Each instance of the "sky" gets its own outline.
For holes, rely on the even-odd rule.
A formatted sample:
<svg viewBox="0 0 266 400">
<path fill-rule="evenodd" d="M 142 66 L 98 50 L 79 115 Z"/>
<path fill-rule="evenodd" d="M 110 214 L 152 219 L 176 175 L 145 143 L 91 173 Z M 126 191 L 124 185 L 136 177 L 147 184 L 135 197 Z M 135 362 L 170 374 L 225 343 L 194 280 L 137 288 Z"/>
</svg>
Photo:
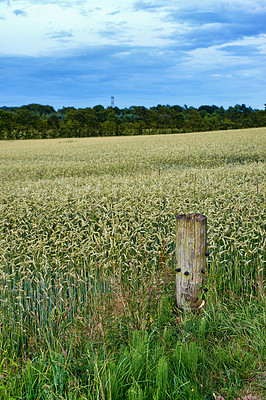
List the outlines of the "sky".
<svg viewBox="0 0 266 400">
<path fill-rule="evenodd" d="M 162 104 L 187 106 L 214 105 L 228 107 L 237 104 L 245 104 L 254 108 L 263 109 L 266 102 L 266 0 L 68 0 L 0 0 L 0 106 L 18 106 L 34 103 L 53 106 L 57 109 L 70 106 L 85 108 L 100 104 L 106 107 L 111 105 L 111 95 L 115 98 L 115 105 L 120 108 L 136 105 L 150 107 Z"/>
</svg>

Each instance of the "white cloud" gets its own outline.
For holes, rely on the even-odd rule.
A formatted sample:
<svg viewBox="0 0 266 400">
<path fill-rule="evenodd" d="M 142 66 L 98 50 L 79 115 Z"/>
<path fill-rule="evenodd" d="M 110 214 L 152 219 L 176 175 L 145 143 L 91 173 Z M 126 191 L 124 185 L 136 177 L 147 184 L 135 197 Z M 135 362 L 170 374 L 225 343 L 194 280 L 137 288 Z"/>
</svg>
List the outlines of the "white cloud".
<svg viewBox="0 0 266 400">
<path fill-rule="evenodd" d="M 191 104 L 194 99 L 210 96 L 210 103 L 214 103 L 212 95 L 227 99 L 232 86 L 237 94 L 240 90 L 247 103 L 251 91 L 248 85 L 254 85 L 254 93 L 262 92 L 261 97 L 265 94 L 265 77 L 266 29 L 265 25 L 266 7 L 266 0 L 167 0 L 93 0 L 14 0 L 9 2 L 0 0 L 0 40 L 1 70 L 3 81 L 7 83 L 5 92 L 0 92 L 5 98 L 10 95 L 10 88 L 13 84 L 13 97 L 18 98 L 19 85 L 26 83 L 21 89 L 21 93 L 31 92 L 39 96 L 42 88 L 44 96 L 61 96 L 69 99 L 68 104 L 75 98 L 77 102 L 80 97 L 84 96 L 84 102 L 88 101 L 88 92 L 93 97 L 96 93 L 105 97 L 120 91 L 128 105 L 133 102 L 133 93 L 142 98 L 134 103 L 141 103 L 145 97 L 151 106 L 156 101 L 176 104 L 184 102 Z M 33 57 L 10 57 L 13 55 L 24 55 Z M 165 97 L 157 98 L 160 93 Z M 50 101 L 39 100 L 46 103 Z"/>
<path fill-rule="evenodd" d="M 87 0 L 74 0 L 70 1 L 62 0 L 14 0 L 10 3 L 4 2 L 0 3 L 0 14 L 1 18 L 0 27 L 0 37 L 2 38 L 0 46 L 0 53 L 4 54 L 43 55 L 50 55 L 65 51 L 81 48 L 85 46 L 126 44 L 136 46 L 162 47 L 177 43 L 179 39 L 175 37 L 175 33 L 184 37 L 195 29 L 186 20 L 182 20 L 182 10 L 197 10 L 201 13 L 209 11 L 215 12 L 219 7 L 224 6 L 230 9 L 234 7 L 244 7 L 251 12 L 258 12 L 266 8 L 264 0 L 201 0 L 200 6 L 198 0 L 191 0 L 188 4 L 181 0 L 169 0 L 167 3 L 161 0 L 140 1 L 132 0 L 123 1 L 119 0 L 95 0 L 93 4 Z M 61 38 L 55 36 L 53 32 L 62 32 L 69 33 L 69 39 L 62 42 Z M 24 18 L 17 18 L 23 14 Z M 205 29 L 209 29 L 208 23 Z"/>
<path fill-rule="evenodd" d="M 206 89 L 206 85 L 203 90 L 216 90 L 217 94 L 212 95 L 219 98 L 219 93 L 224 93 L 225 88 L 227 88 L 227 96 L 230 97 L 235 92 L 242 96 L 242 102 L 248 102 L 253 95 L 253 102 L 258 106 L 254 99 L 256 92 L 259 99 L 263 96 L 265 85 L 266 39 L 266 34 L 256 36 L 244 38 L 220 45 L 214 45 L 204 48 L 198 48 L 187 52 L 185 58 L 180 63 L 177 59 L 176 65 L 171 72 L 172 76 L 180 74 L 185 79 L 190 79 L 192 83 L 194 81 L 197 87 L 205 82 L 207 86 L 212 84 L 214 89 Z"/>
<path fill-rule="evenodd" d="M 133 9 L 134 1 L 129 1 L 125 3 L 120 0 L 96 1 L 93 7 L 89 1 L 75 1 L 70 3 L 65 1 L 42 1 L 32 2 L 15 0 L 9 8 L 6 4 L 0 4 L 0 14 L 6 19 L 0 23 L 0 36 L 5 39 L 1 41 L 0 50 L 1 54 L 13 54 L 36 55 L 51 54 L 60 50 L 74 49 L 82 46 L 114 44 L 120 43 L 144 46 L 162 46 L 170 43 L 168 37 L 174 29 L 173 24 L 163 20 L 166 14 L 162 11 L 157 12 L 147 18 L 147 11 L 143 10 L 137 11 Z M 72 40 L 67 42 L 63 45 L 55 40 L 52 33 L 62 31 L 72 33 Z M 23 10 L 24 18 L 16 18 L 17 10 Z M 161 31 L 156 31 L 159 26 Z"/>
<path fill-rule="evenodd" d="M 207 71 L 225 70 L 229 68 L 232 69 L 232 65 L 235 68 L 250 64 L 250 60 L 248 56 L 244 57 L 242 56 L 240 57 L 236 55 L 230 55 L 225 51 L 214 46 L 210 46 L 212 47 L 201 49 L 197 49 L 190 52 L 188 57 L 186 61 L 182 63 L 184 70 L 188 72 L 192 70 L 195 76 L 201 71 L 207 74 Z"/>
<path fill-rule="evenodd" d="M 245 46 L 251 46 L 255 49 L 260 53 L 266 55 L 266 34 L 261 34 L 257 36 L 255 36 L 245 37 L 241 39 L 237 40 L 218 46 L 217 47 L 221 49 L 225 48 L 229 48 L 235 46 L 240 46 L 244 47 Z M 247 55 L 248 57 L 248 53 L 247 51 Z"/>
</svg>

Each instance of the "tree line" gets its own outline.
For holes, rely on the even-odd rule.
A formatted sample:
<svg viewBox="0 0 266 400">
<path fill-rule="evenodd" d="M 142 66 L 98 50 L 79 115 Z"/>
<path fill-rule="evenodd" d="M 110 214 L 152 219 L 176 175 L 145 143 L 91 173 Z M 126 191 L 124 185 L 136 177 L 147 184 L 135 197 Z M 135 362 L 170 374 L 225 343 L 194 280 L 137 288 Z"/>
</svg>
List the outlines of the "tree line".
<svg viewBox="0 0 266 400">
<path fill-rule="evenodd" d="M 108 136 L 153 134 L 195 132 L 202 131 L 223 130 L 266 126 L 266 110 L 253 109 L 244 104 L 232 106 L 226 109 L 223 107 L 204 105 L 199 108 L 175 105 L 159 105 L 149 108 L 142 106 L 134 106 L 127 108 L 109 107 L 105 108 L 101 105 L 97 105 L 92 108 L 84 108 L 64 107 L 56 111 L 51 105 L 30 104 L 19 107 L 0 107 L 0 139 L 4 140 L 11 139 L 26 139 L 49 138 Z"/>
</svg>

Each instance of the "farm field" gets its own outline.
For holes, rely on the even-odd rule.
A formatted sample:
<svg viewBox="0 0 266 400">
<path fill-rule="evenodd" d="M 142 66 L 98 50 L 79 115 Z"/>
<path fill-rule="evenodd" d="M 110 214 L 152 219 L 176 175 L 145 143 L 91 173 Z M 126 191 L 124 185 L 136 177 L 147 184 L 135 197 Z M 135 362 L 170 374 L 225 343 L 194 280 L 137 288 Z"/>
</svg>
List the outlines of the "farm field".
<svg viewBox="0 0 266 400">
<path fill-rule="evenodd" d="M 265 176 L 266 128 L 229 131 L 191 133 L 176 135 L 11 141 L 0 141 L 0 399 L 27 399 L 156 400 L 177 399 L 190 400 L 223 398 L 265 400 L 266 372 L 265 363 L 265 275 L 263 263 L 265 259 Z M 197 211 L 208 216 L 208 226 L 207 307 L 201 314 L 183 314 L 175 308 L 175 215 Z"/>
</svg>

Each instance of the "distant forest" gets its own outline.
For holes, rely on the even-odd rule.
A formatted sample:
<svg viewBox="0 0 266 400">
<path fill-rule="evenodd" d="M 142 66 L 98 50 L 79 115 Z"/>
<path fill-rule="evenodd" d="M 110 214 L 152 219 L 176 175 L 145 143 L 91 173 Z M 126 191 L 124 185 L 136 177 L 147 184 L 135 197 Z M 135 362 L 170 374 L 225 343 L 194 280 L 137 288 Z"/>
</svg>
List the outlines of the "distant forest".
<svg viewBox="0 0 266 400">
<path fill-rule="evenodd" d="M 149 108 L 142 106 L 134 106 L 127 108 L 110 107 L 104 108 L 101 104 L 91 108 L 84 108 L 65 107 L 56 111 L 49 105 L 30 104 L 19 107 L 0 107 L 0 140 L 14 139 L 60 138 L 69 137 L 85 137 L 108 136 L 154 134 L 177 133 L 234 129 L 266 126 L 266 110 L 253 109 L 244 104 L 232 106 L 227 109 L 213 105 L 203 105 L 198 108 L 175 105 L 159 105 Z"/>
</svg>

